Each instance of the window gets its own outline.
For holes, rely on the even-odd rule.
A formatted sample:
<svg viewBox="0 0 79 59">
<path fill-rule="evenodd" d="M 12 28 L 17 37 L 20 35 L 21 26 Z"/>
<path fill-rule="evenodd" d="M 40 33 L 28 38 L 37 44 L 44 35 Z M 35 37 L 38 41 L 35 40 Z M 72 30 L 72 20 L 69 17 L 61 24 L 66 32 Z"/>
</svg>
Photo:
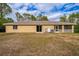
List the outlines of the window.
<svg viewBox="0 0 79 59">
<path fill-rule="evenodd" d="M 17 25 L 13 25 L 13 29 L 17 29 Z"/>
<path fill-rule="evenodd" d="M 58 31 L 62 29 L 62 25 L 55 25 L 54 28 L 57 32 Z"/>
<path fill-rule="evenodd" d="M 72 29 L 72 25 L 64 25 L 64 29 Z"/>
<path fill-rule="evenodd" d="M 42 30 L 42 26 L 41 25 L 37 25 L 36 27 L 36 31 L 39 32 L 43 31 Z"/>
<path fill-rule="evenodd" d="M 59 29 L 62 29 L 62 25 L 59 25 Z"/>
</svg>

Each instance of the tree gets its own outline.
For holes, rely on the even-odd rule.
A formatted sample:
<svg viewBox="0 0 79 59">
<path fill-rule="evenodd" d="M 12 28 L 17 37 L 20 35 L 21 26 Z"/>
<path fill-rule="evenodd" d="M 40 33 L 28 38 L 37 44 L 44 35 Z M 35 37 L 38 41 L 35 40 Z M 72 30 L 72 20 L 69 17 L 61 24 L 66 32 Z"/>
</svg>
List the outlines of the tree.
<svg viewBox="0 0 79 59">
<path fill-rule="evenodd" d="M 68 18 L 66 19 L 67 18 L 63 16 L 61 17 L 60 18 L 60 22 L 67 22 L 65 21 L 72 23 L 76 23 L 75 28 L 74 26 L 74 31 L 75 33 L 79 33 L 79 13 L 74 13 L 76 14 L 72 13 L 74 14 L 70 14 Z"/>
<path fill-rule="evenodd" d="M 48 21 L 48 20 L 47 16 L 41 16 L 40 22 L 41 21 Z"/>
<path fill-rule="evenodd" d="M 48 21 L 48 20 L 47 16 L 37 16 L 37 20 L 40 21 Z"/>
<path fill-rule="evenodd" d="M 22 15 L 18 12 L 16 12 L 17 21 L 23 21 L 24 20 Z"/>
<path fill-rule="evenodd" d="M 74 13 L 70 15 L 69 16 L 68 20 L 70 23 L 74 23 L 75 21 L 75 14 Z"/>
<path fill-rule="evenodd" d="M 27 13 L 24 13 L 23 16 L 24 16 L 24 20 L 30 20 L 31 19 L 31 15 Z"/>
<path fill-rule="evenodd" d="M 0 26 L 3 26 L 3 23 L 6 23 L 13 22 L 13 19 L 9 18 L 3 18 L 1 19 L 0 20 Z"/>
<path fill-rule="evenodd" d="M 7 23 L 12 22 L 14 21 L 10 18 L 4 18 L 0 19 L 0 32 L 4 32 L 5 30 L 5 26 L 4 28 L 3 23 Z"/>
<path fill-rule="evenodd" d="M 64 16 L 60 17 L 60 22 L 66 22 L 75 23 L 79 23 L 79 13 L 77 13 L 73 14 L 75 13 L 71 14 L 70 14 L 67 19 L 67 16 Z"/>
<path fill-rule="evenodd" d="M 8 4 L 4 3 L 0 3 L 0 26 L 2 26 L 4 22 L 5 23 L 12 21 L 10 22 L 14 21 L 10 18 L 5 18 L 5 15 L 11 13 L 12 11 L 12 10 Z"/>
<path fill-rule="evenodd" d="M 77 24 L 76 26 L 75 24 L 74 31 L 75 33 L 79 33 L 79 24 Z"/>
<path fill-rule="evenodd" d="M 6 3 L 0 3 L 0 18 L 3 18 L 5 15 L 10 13 L 11 11 L 12 13 L 12 10 L 8 4 Z"/>
<path fill-rule="evenodd" d="M 36 17 L 35 16 L 30 14 L 24 13 L 23 15 L 25 20 L 34 21 L 36 21 Z"/>
<path fill-rule="evenodd" d="M 0 3 L 0 32 L 6 31 L 5 30 L 5 26 L 4 28 L 3 23 L 12 22 L 14 21 L 10 18 L 5 18 L 5 14 L 6 15 L 12 12 L 12 10 L 8 4 L 4 3 Z"/>
<path fill-rule="evenodd" d="M 32 21 L 36 21 L 36 17 L 32 15 L 31 14 L 31 19 Z"/>
<path fill-rule="evenodd" d="M 65 16 L 60 17 L 60 22 L 66 22 L 67 21 L 66 17 L 68 16 L 63 15 Z"/>
</svg>

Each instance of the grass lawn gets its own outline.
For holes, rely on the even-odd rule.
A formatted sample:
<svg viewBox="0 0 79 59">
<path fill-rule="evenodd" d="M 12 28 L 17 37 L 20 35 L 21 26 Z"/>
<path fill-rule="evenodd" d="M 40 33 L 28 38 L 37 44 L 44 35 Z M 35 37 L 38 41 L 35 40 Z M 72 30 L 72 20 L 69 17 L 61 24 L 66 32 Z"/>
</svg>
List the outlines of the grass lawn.
<svg viewBox="0 0 79 59">
<path fill-rule="evenodd" d="M 38 34 L 32 33 L 16 33 L 18 34 L 10 33 L 0 33 L 0 55 L 13 55 L 11 56 L 16 55 L 14 56 L 21 55 L 25 56 L 28 55 L 26 56 L 32 55 L 30 56 L 34 55 L 33 56 L 39 55 L 38 56 L 42 55 L 40 56 L 51 56 L 58 55 L 56 56 L 62 55 L 60 56 L 64 55 L 68 56 L 73 55 L 79 56 L 79 34 L 60 34 L 46 33 L 36 33 Z"/>
</svg>

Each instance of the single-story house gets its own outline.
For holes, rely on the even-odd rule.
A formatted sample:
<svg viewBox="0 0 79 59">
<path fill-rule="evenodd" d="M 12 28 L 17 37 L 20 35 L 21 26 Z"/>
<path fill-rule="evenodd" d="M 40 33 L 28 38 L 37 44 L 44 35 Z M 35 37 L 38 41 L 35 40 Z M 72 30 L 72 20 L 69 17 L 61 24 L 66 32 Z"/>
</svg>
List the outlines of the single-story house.
<svg viewBox="0 0 79 59">
<path fill-rule="evenodd" d="M 44 21 L 29 21 L 25 22 L 18 22 L 10 23 L 6 23 L 4 24 L 5 26 L 6 33 L 24 33 L 22 32 L 26 33 L 28 32 L 31 33 L 42 33 L 47 32 L 60 33 L 73 33 L 74 31 L 74 26 L 75 24 L 74 23 L 60 22 Z"/>
</svg>

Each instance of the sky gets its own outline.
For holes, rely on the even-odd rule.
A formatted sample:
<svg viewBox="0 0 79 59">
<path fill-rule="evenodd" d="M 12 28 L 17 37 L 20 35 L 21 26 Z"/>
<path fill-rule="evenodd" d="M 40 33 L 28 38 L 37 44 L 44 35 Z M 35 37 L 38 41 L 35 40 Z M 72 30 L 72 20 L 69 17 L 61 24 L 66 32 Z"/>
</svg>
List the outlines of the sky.
<svg viewBox="0 0 79 59">
<path fill-rule="evenodd" d="M 48 17 L 49 21 L 58 21 L 60 17 L 64 15 L 68 15 L 74 13 L 78 13 L 79 11 L 79 3 L 11 3 L 7 4 L 12 8 L 12 14 L 11 12 L 8 16 L 7 14 L 7 17 L 10 17 L 13 18 L 16 22 L 16 18 L 15 13 L 18 12 L 21 14 L 25 13 L 29 13 L 36 16 L 43 15 Z"/>
</svg>

